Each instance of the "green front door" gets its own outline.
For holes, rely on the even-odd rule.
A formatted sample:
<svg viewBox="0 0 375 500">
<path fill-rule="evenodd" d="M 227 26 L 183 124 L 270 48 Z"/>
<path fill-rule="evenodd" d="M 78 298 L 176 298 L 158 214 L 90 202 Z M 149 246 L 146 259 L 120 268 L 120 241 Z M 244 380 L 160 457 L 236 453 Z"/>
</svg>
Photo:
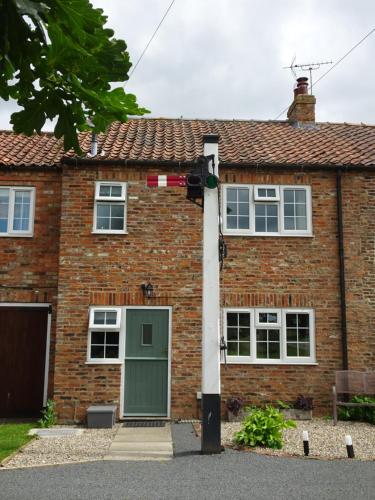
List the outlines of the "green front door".
<svg viewBox="0 0 375 500">
<path fill-rule="evenodd" d="M 168 348 L 169 310 L 145 309 L 128 309 L 126 314 L 125 351 L 125 379 L 124 416 L 167 416 L 168 410 Z"/>
</svg>

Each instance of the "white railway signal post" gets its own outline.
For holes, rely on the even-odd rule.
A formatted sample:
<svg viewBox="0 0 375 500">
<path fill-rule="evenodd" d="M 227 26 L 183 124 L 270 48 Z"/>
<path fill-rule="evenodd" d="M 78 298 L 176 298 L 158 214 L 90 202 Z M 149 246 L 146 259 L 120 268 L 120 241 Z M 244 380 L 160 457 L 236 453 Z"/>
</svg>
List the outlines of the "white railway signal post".
<svg viewBox="0 0 375 500">
<path fill-rule="evenodd" d="M 202 198 L 203 218 L 203 290 L 202 313 L 202 429 L 201 450 L 202 454 L 213 454 L 222 452 L 221 442 L 220 352 L 220 299 L 219 276 L 220 271 L 219 254 L 219 210 L 218 181 L 219 177 L 218 160 L 218 135 L 204 135 L 204 156 L 197 158 L 197 168 L 185 176 L 168 176 L 156 175 L 147 177 L 147 187 L 164 187 L 169 186 L 182 187 L 187 186 L 187 198 L 197 203 L 196 199 Z"/>
</svg>

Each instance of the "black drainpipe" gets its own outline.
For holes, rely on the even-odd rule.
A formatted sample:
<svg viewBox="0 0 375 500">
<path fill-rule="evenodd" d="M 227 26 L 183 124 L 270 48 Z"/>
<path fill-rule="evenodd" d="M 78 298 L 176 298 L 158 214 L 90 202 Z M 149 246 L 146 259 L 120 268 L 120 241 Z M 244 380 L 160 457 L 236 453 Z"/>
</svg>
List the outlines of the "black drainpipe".
<svg viewBox="0 0 375 500">
<path fill-rule="evenodd" d="M 339 261 L 340 283 L 340 295 L 341 317 L 342 354 L 343 370 L 348 370 L 348 356 L 347 333 L 346 303 L 345 267 L 344 252 L 343 216 L 342 207 L 342 190 L 341 185 L 342 173 L 340 169 L 338 169 L 336 179 L 337 207 L 338 236 L 339 250 Z"/>
</svg>

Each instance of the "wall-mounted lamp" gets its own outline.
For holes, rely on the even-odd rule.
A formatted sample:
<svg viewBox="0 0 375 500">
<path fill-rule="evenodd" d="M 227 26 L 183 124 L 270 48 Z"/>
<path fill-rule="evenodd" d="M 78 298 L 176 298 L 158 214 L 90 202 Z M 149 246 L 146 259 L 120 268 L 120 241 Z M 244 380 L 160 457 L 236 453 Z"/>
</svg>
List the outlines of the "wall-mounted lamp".
<svg viewBox="0 0 375 500">
<path fill-rule="evenodd" d="M 153 297 L 153 293 L 154 289 L 153 285 L 149 282 L 146 286 L 146 284 L 142 284 L 141 287 L 144 297 L 150 299 Z"/>
</svg>

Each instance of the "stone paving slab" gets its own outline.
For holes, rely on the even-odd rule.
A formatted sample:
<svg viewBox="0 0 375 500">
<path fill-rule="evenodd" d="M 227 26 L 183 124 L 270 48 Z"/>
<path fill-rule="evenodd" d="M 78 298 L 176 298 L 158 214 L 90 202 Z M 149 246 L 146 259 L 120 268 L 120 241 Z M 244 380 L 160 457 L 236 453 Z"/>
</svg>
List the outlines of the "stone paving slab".
<svg viewBox="0 0 375 500">
<path fill-rule="evenodd" d="M 123 427 L 119 429 L 109 449 L 108 453 L 103 460 L 145 460 L 170 460 L 173 456 L 173 449 L 170 423 L 163 427 L 145 427 L 129 428 Z"/>
<path fill-rule="evenodd" d="M 28 435 L 36 435 L 40 438 L 57 438 L 77 436 L 82 435 L 84 431 L 83 429 L 73 428 L 48 428 L 42 429 L 38 428 L 34 428 L 29 431 Z"/>
</svg>

